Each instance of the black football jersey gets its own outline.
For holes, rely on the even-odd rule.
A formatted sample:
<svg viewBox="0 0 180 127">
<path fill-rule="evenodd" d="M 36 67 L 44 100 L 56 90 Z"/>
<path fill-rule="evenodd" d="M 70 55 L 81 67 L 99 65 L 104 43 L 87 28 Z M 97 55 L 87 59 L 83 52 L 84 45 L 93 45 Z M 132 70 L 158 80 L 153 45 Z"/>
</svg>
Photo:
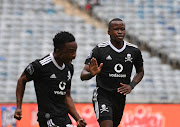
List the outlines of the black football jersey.
<svg viewBox="0 0 180 127">
<path fill-rule="evenodd" d="M 143 59 L 141 53 L 141 52 L 137 47 L 136 45 L 124 41 L 124 46 L 120 49 L 118 49 L 112 45 L 110 41 L 108 42 L 99 43 L 91 52 L 87 58 L 85 62 L 85 64 L 88 64 L 90 61 L 92 57 L 96 58 L 99 66 L 101 62 L 103 65 L 101 72 L 96 76 L 97 86 L 103 88 L 107 90 L 113 91 L 115 90 L 116 91 L 119 86 L 120 88 L 120 83 L 129 84 L 130 82 L 131 75 L 133 66 L 137 69 L 141 68 L 143 65 Z"/>
<path fill-rule="evenodd" d="M 38 116 L 46 117 L 48 118 L 56 116 L 63 116 L 68 114 L 67 108 L 65 102 L 66 89 L 70 89 L 71 87 L 71 81 L 73 73 L 73 65 L 71 64 L 67 65 L 63 64 L 62 68 L 58 65 L 54 58 L 52 53 L 50 53 L 50 54 L 41 59 L 36 60 L 28 65 L 24 71 L 28 80 L 32 80 L 34 81 L 34 85 L 37 97 L 38 108 L 39 112 L 38 111 Z"/>
</svg>

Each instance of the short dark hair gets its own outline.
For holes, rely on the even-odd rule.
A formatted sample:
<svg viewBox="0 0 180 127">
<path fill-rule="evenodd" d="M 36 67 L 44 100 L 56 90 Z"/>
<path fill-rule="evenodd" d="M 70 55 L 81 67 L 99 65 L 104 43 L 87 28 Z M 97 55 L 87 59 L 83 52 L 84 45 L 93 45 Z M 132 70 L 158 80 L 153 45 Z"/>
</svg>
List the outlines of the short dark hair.
<svg viewBox="0 0 180 127">
<path fill-rule="evenodd" d="M 108 31 L 110 29 L 111 25 L 112 22 L 115 21 L 123 21 L 123 20 L 119 18 L 115 18 L 111 20 L 108 24 Z"/>
<path fill-rule="evenodd" d="M 62 47 L 65 43 L 74 42 L 75 41 L 75 37 L 70 33 L 65 31 L 60 31 L 62 32 L 57 33 L 53 39 L 54 48 L 54 52 L 56 49 L 61 49 Z"/>
</svg>

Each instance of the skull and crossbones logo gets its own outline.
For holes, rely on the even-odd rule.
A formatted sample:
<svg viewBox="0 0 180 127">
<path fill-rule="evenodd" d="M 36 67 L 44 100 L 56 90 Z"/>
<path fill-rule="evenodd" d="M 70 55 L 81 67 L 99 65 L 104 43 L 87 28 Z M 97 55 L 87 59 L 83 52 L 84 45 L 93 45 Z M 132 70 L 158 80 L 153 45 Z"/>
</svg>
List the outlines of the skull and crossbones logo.
<svg viewBox="0 0 180 127">
<path fill-rule="evenodd" d="M 131 54 L 127 54 L 127 57 L 125 57 L 125 62 L 129 61 L 132 62 L 133 57 L 132 59 Z"/>
<path fill-rule="evenodd" d="M 101 113 L 105 111 L 108 112 L 109 112 L 108 106 L 107 108 L 105 104 L 102 105 L 101 106 L 100 113 L 101 111 Z"/>
</svg>

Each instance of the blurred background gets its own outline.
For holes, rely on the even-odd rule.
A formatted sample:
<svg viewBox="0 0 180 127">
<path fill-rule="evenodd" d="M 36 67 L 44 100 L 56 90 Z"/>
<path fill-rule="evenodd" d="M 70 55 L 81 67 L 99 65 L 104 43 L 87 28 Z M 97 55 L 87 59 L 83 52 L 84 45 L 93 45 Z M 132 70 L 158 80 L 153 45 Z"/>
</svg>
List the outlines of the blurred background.
<svg viewBox="0 0 180 127">
<path fill-rule="evenodd" d="M 28 64 L 36 59 L 44 56 L 53 51 L 53 42 L 52 40 L 55 34 L 60 31 L 69 31 L 74 35 L 78 44 L 77 55 L 76 59 L 73 61 L 75 70 L 72 83 L 71 94 L 75 103 L 91 103 L 93 89 L 96 87 L 95 78 L 82 82 L 80 79 L 80 74 L 84 66 L 84 62 L 91 49 L 97 44 L 101 42 L 108 41 L 109 37 L 107 33 L 107 23 L 114 18 L 120 18 L 125 21 L 126 27 L 126 36 L 125 40 L 136 45 L 141 49 L 144 60 L 144 65 L 145 75 L 143 79 L 127 97 L 127 104 L 165 104 L 163 105 L 174 104 L 179 108 L 180 100 L 180 27 L 180 0 L 53 0 L 0 0 L 0 99 L 1 105 L 10 104 L 15 104 L 16 100 L 16 88 L 17 80 Z M 26 89 L 23 102 L 28 103 L 35 103 L 36 99 L 33 82 L 29 82 L 26 86 Z M 163 124 L 156 127 L 166 127 L 167 127 L 164 121 Z M 170 123 L 171 127 L 179 127 L 180 125 L 173 126 Z M 2 112 L 7 109 L 1 108 Z M 155 126 L 150 125 L 147 127 L 155 127 Z M 5 123 L 1 126 L 6 127 Z M 122 127 L 126 127 L 125 123 Z M 3 122 L 3 118 L 0 122 Z"/>
</svg>

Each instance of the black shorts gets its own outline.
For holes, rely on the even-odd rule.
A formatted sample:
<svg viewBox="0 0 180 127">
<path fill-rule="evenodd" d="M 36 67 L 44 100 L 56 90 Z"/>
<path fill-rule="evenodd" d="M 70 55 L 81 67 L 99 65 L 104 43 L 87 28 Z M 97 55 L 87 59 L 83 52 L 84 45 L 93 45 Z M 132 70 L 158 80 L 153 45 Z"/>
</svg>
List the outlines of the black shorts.
<svg viewBox="0 0 180 127">
<path fill-rule="evenodd" d="M 96 88 L 93 93 L 93 104 L 96 115 L 96 117 L 99 123 L 105 120 L 112 120 L 113 122 L 113 127 L 117 127 L 120 123 L 123 114 L 126 98 L 126 96 L 121 94 L 114 91 L 113 92 L 105 90 L 105 89 L 100 88 Z"/>
<path fill-rule="evenodd" d="M 67 117 L 67 119 L 55 117 L 53 118 L 48 118 L 50 119 L 42 118 L 38 118 L 39 126 L 42 127 L 73 127 L 72 123 L 69 117 Z"/>
</svg>

